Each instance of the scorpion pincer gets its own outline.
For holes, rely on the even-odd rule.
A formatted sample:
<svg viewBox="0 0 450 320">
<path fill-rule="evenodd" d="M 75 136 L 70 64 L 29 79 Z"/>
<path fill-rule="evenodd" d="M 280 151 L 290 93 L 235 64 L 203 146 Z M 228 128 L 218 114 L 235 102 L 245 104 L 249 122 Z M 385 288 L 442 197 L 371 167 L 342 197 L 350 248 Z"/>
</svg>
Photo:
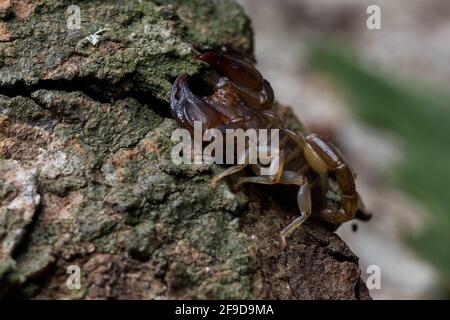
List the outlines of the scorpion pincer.
<svg viewBox="0 0 450 320">
<path fill-rule="evenodd" d="M 287 245 L 286 238 L 306 221 L 312 212 L 312 188 L 319 188 L 321 196 L 321 205 L 318 209 L 319 217 L 326 221 L 337 225 L 352 219 L 358 210 L 360 202 L 352 172 L 340 153 L 329 141 L 315 134 L 284 129 L 281 121 L 272 113 L 268 111 L 274 104 L 274 95 L 271 86 L 251 64 L 234 56 L 221 53 L 208 52 L 197 57 L 212 67 L 218 75 L 213 82 L 213 90 L 210 95 L 200 96 L 191 92 L 188 75 L 180 75 L 174 82 L 171 94 L 171 112 L 179 124 L 192 132 L 194 121 L 201 121 L 203 129 L 216 128 L 223 132 L 227 129 L 279 129 L 279 138 L 278 171 L 272 175 L 261 175 L 261 165 L 245 163 L 232 166 L 213 178 L 213 185 L 225 177 L 242 170 L 248 165 L 256 175 L 239 178 L 237 185 L 245 183 L 298 185 L 297 199 L 300 215 L 280 232 L 283 246 Z M 324 200 L 329 187 L 328 179 L 332 176 L 341 190 L 340 205 L 331 204 Z"/>
</svg>

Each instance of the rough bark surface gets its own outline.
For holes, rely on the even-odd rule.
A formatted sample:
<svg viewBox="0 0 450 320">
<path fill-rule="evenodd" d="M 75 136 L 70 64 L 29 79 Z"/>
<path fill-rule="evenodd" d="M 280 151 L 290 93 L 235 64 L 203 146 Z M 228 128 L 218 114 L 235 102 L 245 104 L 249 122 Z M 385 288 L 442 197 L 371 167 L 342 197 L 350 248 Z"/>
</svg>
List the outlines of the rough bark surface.
<svg viewBox="0 0 450 320">
<path fill-rule="evenodd" d="M 357 258 L 333 231 L 320 223 L 311 221 L 291 238 L 289 250 L 281 251 L 278 233 L 298 212 L 295 204 L 284 200 L 269 188 L 249 188 L 244 191 L 233 191 L 223 182 L 216 191 L 207 185 L 212 176 L 224 168 L 218 166 L 174 165 L 170 159 L 171 133 L 177 126 L 168 113 L 168 99 L 172 81 L 180 73 L 196 73 L 203 67 L 193 59 L 194 51 L 226 46 L 252 55 L 252 35 L 249 22 L 238 5 L 231 1 L 76 1 L 81 9 L 81 29 L 67 30 L 67 8 L 73 1 L 0 0 L 0 296 L 39 298 L 202 298 L 369 299 L 369 294 L 360 277 Z M 81 290 L 69 290 L 66 285 L 68 265 L 78 265 L 82 270 Z M 282 108 L 292 126 L 297 124 L 287 110 Z"/>
</svg>

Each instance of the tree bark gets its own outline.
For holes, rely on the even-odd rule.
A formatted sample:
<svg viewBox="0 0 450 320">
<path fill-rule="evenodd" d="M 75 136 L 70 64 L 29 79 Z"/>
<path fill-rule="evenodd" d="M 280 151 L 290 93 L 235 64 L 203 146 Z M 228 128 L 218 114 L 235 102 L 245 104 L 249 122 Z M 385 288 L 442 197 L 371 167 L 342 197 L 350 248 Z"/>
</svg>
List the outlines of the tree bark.
<svg viewBox="0 0 450 320">
<path fill-rule="evenodd" d="M 145 298 L 150 299 L 191 298 L 370 299 L 368 291 L 361 279 L 357 258 L 331 228 L 312 220 L 292 236 L 288 250 L 281 250 L 278 233 L 298 212 L 294 202 L 284 200 L 271 188 L 254 187 L 234 192 L 225 182 L 212 191 L 208 183 L 224 167 L 201 165 L 174 165 L 170 159 L 172 131 L 178 126 L 169 116 L 168 103 L 172 80 L 181 73 L 193 74 L 202 70 L 202 65 L 193 59 L 196 50 L 216 49 L 225 46 L 252 56 L 252 33 L 248 19 L 233 1 L 78 1 L 81 17 L 80 29 L 68 29 L 67 21 L 74 12 L 67 9 L 72 1 L 1 0 L 0 8 L 0 296 L 34 298 Z M 81 288 L 72 290 L 67 287 L 67 267 L 77 265 L 81 271 Z M 280 108 L 292 126 L 297 123 L 288 109 Z"/>
</svg>

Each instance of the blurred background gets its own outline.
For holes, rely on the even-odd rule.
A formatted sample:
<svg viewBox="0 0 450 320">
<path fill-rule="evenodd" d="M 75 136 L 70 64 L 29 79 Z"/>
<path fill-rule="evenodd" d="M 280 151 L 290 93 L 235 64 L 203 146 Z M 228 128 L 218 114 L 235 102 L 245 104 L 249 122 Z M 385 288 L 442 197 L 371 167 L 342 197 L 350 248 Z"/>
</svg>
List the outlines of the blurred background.
<svg viewBox="0 0 450 320">
<path fill-rule="evenodd" d="M 272 84 L 278 101 L 292 107 L 299 118 L 312 130 L 328 137 L 338 145 L 358 174 L 357 185 L 366 206 L 375 216 L 369 223 L 357 223 L 357 231 L 350 222 L 340 227 L 338 233 L 359 257 L 363 279 L 368 279 L 367 266 L 378 265 L 381 272 L 381 289 L 370 289 L 373 299 L 448 299 L 450 295 L 450 114 L 450 1 L 444 0 L 238 0 L 252 21 L 255 34 L 255 49 L 258 68 Z M 378 5 L 381 9 L 381 30 L 369 30 L 366 25 L 368 5 Z"/>
</svg>

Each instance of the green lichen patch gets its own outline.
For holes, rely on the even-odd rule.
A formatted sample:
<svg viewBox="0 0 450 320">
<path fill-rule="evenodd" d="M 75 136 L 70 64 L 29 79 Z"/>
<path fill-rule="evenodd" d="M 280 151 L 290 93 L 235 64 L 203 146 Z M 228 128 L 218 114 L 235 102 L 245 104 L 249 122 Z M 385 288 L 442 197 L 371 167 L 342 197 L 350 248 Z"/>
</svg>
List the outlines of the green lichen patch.
<svg viewBox="0 0 450 320">
<path fill-rule="evenodd" d="M 144 0 L 140 1 L 82 1 L 77 3 L 80 9 L 80 21 L 79 28 L 68 28 L 68 19 L 72 19 L 66 8 L 73 3 L 69 1 L 45 1 L 31 14 L 25 20 L 9 19 L 2 23 L 2 29 L 9 34 L 8 41 L 0 42 L 0 86 L 35 85 L 44 81 L 48 84 L 58 80 L 71 81 L 82 79 L 81 85 L 85 85 L 105 95 L 116 96 L 131 91 L 150 91 L 155 97 L 167 100 L 173 78 L 182 73 L 195 73 L 201 65 L 193 59 L 196 49 L 205 49 L 232 44 L 237 49 L 248 52 L 251 47 L 251 33 L 247 19 L 242 13 L 240 7 L 231 1 L 207 1 L 193 2 L 189 5 L 185 2 L 170 1 L 161 3 Z"/>
<path fill-rule="evenodd" d="M 147 264 L 148 272 L 156 277 L 162 272 L 165 289 L 160 293 L 167 297 L 253 297 L 251 285 L 255 260 L 248 237 L 240 232 L 236 218 L 244 207 L 242 199 L 223 185 L 216 191 L 208 185 L 214 171 L 209 167 L 193 165 L 175 166 L 170 157 L 172 147 L 171 134 L 177 126 L 173 120 L 164 120 L 133 98 L 125 98 L 112 103 L 100 103 L 79 92 L 69 92 L 41 89 L 31 93 L 31 98 L 4 98 L 2 117 L 9 127 L 21 126 L 23 133 L 39 131 L 44 142 L 37 148 L 24 149 L 15 155 L 23 166 L 35 170 L 37 191 L 42 198 L 41 208 L 36 218 L 28 240 L 14 260 L 6 259 L 1 263 L 4 273 L 3 280 L 9 287 L 20 286 L 32 287 L 29 278 L 68 263 L 81 264 L 94 253 L 116 256 L 126 255 L 140 263 Z M 180 264 L 180 256 L 171 254 L 181 242 L 203 257 L 203 262 L 197 265 L 187 262 Z M 9 187 L 3 183 L 1 191 L 6 204 L 11 203 Z M 50 130 L 34 124 L 45 117 L 54 124 Z M 12 144 L 20 145 L 30 143 L 20 138 L 8 137 Z M 88 286 L 83 293 L 89 297 L 97 292 Z M 210 280 L 211 271 L 217 273 L 215 281 Z M 5 229 L 6 236 L 11 236 L 11 229 Z M 66 294 L 62 288 L 54 294 Z M 186 252 L 185 261 L 193 258 Z M 7 219 L 8 213 L 3 213 L 2 218 Z M 33 269 L 26 269 L 32 263 Z M 45 250 L 46 255 L 38 255 Z M 39 260 L 33 260 L 36 254 Z"/>
</svg>

